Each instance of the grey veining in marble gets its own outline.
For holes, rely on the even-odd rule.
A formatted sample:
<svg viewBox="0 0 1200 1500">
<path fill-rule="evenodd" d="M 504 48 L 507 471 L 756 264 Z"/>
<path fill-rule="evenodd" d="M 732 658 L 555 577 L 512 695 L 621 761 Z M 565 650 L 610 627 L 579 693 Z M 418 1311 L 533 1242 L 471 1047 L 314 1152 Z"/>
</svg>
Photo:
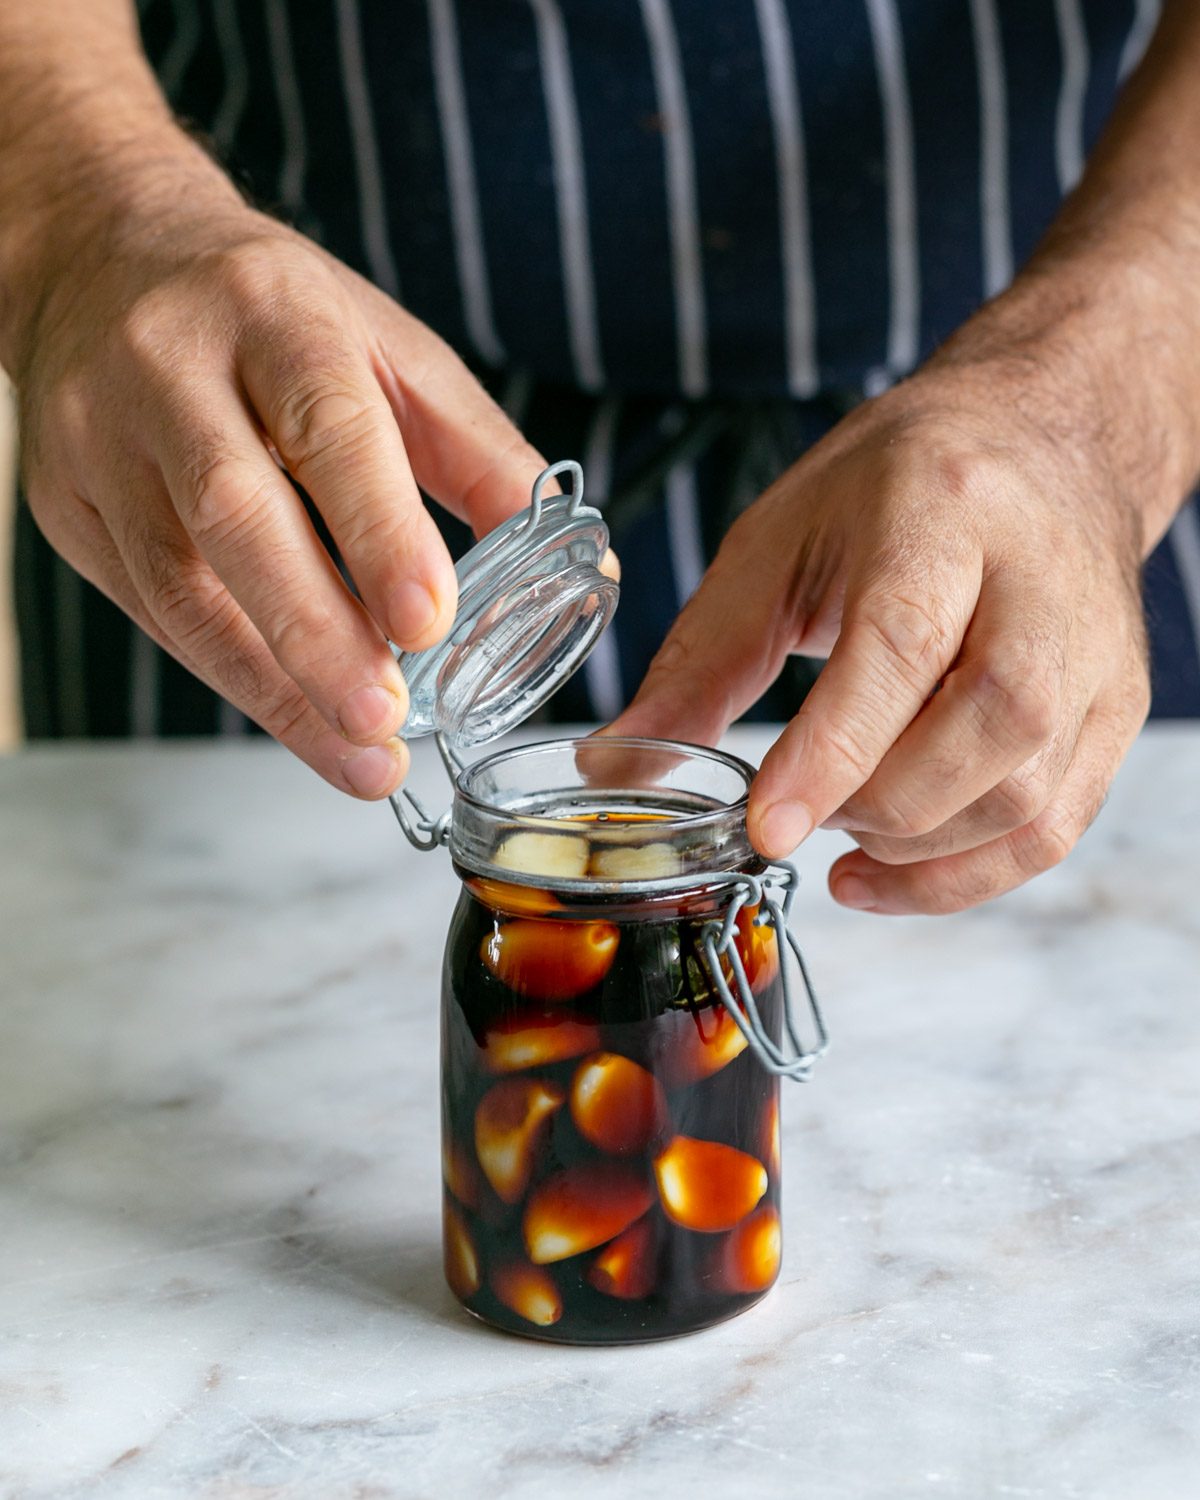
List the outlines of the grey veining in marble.
<svg viewBox="0 0 1200 1500">
<path fill-rule="evenodd" d="M 823 872 L 841 840 L 819 834 L 804 851 L 799 925 L 825 998 L 836 1045 L 812 1085 L 785 1088 L 785 1268 L 778 1290 L 750 1314 L 692 1339 L 640 1349 L 566 1350 L 492 1334 L 461 1315 L 440 1282 L 437 1117 L 436 976 L 455 884 L 446 860 L 409 852 L 386 811 L 345 802 L 272 746 L 39 751 L 0 763 L 0 1495 L 28 1500 L 331 1500 L 485 1496 L 501 1500 L 704 1495 L 846 1500 L 993 1496 L 1189 1500 L 1200 1494 L 1200 729 L 1162 729 L 1142 737 L 1098 824 L 1064 867 L 1000 904 L 947 921 L 887 920 L 840 911 L 824 893 Z M 767 740 L 743 735 L 734 746 L 756 757 Z"/>
</svg>

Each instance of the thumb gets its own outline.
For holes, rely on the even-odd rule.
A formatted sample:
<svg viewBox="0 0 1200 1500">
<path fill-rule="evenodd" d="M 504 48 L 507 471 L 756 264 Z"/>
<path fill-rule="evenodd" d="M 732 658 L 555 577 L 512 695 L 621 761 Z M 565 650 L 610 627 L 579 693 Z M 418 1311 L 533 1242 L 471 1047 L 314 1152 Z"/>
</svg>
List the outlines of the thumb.
<svg viewBox="0 0 1200 1500">
<path fill-rule="evenodd" d="M 715 744 L 726 728 L 770 686 L 781 670 L 795 633 L 787 606 L 787 551 L 767 545 L 769 538 L 754 529 L 752 511 L 731 530 L 700 585 L 684 607 L 653 660 L 634 700 L 609 728 L 614 733 Z"/>
<path fill-rule="evenodd" d="M 376 326 L 378 377 L 393 406 L 417 482 L 426 493 L 481 536 L 529 504 L 533 482 L 547 463 L 447 344 L 429 328 L 393 304 L 385 327 Z"/>
</svg>

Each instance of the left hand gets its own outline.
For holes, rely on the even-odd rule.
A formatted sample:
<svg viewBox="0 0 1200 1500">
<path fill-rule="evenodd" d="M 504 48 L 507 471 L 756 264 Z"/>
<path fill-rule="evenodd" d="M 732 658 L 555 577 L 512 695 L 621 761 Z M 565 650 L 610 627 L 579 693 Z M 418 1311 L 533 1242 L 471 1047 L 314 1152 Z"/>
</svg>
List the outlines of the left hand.
<svg viewBox="0 0 1200 1500">
<path fill-rule="evenodd" d="M 1139 574 L 1148 539 L 1107 414 L 1121 393 L 1100 395 L 1077 376 L 1021 350 L 939 362 L 848 416 L 738 519 L 614 730 L 712 743 L 776 678 L 788 653 L 829 657 L 814 688 L 765 759 L 750 794 L 749 827 L 754 844 L 766 857 L 786 857 L 818 824 L 848 830 L 861 846 L 832 866 L 831 893 L 846 906 L 886 913 L 944 913 L 968 907 L 1011 889 L 1064 858 L 1090 823 L 1149 708 L 1149 684 Z"/>
</svg>

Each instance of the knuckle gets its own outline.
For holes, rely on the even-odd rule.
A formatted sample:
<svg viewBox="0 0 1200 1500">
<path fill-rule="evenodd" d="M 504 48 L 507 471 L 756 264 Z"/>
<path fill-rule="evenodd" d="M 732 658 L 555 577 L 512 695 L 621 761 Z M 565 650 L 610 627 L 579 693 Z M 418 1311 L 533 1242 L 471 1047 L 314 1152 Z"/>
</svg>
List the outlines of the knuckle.
<svg viewBox="0 0 1200 1500">
<path fill-rule="evenodd" d="M 859 618 L 890 656 L 916 672 L 923 681 L 931 683 L 939 677 L 955 654 L 957 643 L 955 626 L 946 609 L 934 601 L 889 592 L 878 594 L 863 602 Z"/>
<path fill-rule="evenodd" d="M 934 812 L 909 799 L 902 799 L 896 793 L 875 800 L 869 814 L 871 830 L 893 839 L 910 839 L 927 836 L 935 831 L 943 820 Z"/>
<path fill-rule="evenodd" d="M 177 561 L 174 565 L 161 571 L 149 602 L 154 616 L 167 636 L 185 650 L 191 652 L 225 633 L 232 623 L 232 600 L 217 578 L 206 566 Z"/>
<path fill-rule="evenodd" d="M 916 847 L 911 840 L 893 838 L 888 836 L 856 831 L 852 835 L 863 852 L 881 864 L 900 866 L 914 863 L 928 856 L 928 850 Z"/>
<path fill-rule="evenodd" d="M 514 430 L 508 440 L 501 444 L 490 457 L 484 469 L 467 485 L 462 494 L 462 504 L 468 515 L 472 514 L 484 496 L 497 487 L 498 483 L 508 484 L 510 476 L 527 467 L 530 477 L 527 483 L 521 475 L 521 496 L 525 499 L 537 474 L 546 465 L 540 456 L 522 435 Z M 507 425 L 509 420 L 500 407 L 492 402 L 495 409 L 494 419 Z M 486 401 L 492 399 L 479 388 Z"/>
<path fill-rule="evenodd" d="M 119 337 L 125 349 L 130 353 L 137 356 L 156 351 L 160 347 L 163 315 L 161 294 L 154 290 L 140 296 L 125 310 L 118 324 Z"/>
<path fill-rule="evenodd" d="M 818 727 L 814 726 L 811 732 L 811 747 L 816 760 L 828 760 L 847 769 L 864 781 L 873 768 L 871 751 L 863 741 L 853 725 L 838 719 L 827 719 Z"/>
<path fill-rule="evenodd" d="M 1038 774 L 1015 772 L 1006 777 L 983 798 L 980 810 L 989 827 L 1020 828 L 1035 819 L 1045 808 L 1051 791 L 1044 777 Z"/>
<path fill-rule="evenodd" d="M 415 530 L 412 519 L 400 508 L 385 507 L 379 508 L 366 503 L 360 503 L 347 510 L 339 529 L 339 545 L 346 556 L 386 559 L 403 570 L 414 550 Z"/>
<path fill-rule="evenodd" d="M 263 677 L 260 665 L 251 652 L 240 648 L 234 643 L 222 653 L 217 663 L 214 674 L 219 689 L 236 705 L 256 717 L 257 707 L 263 693 Z"/>
<path fill-rule="evenodd" d="M 698 701 L 718 707 L 723 715 L 729 710 L 731 688 L 729 675 L 695 651 L 683 632 L 677 630 L 667 636 L 654 657 L 646 674 L 646 680 L 656 697 L 663 703 L 678 702 L 682 708 Z M 679 623 L 689 618 L 690 603 L 679 616 Z"/>
<path fill-rule="evenodd" d="M 243 462 L 211 449 L 187 463 L 181 492 L 175 500 L 183 524 L 203 549 L 225 546 L 239 533 L 254 526 L 272 499 L 272 476 L 254 472 Z"/>
<path fill-rule="evenodd" d="M 168 287 L 161 286 L 141 295 L 122 315 L 116 327 L 116 336 L 120 350 L 133 369 L 144 378 L 154 378 L 171 369 L 175 360 L 175 338 L 174 315 L 169 303 L 170 295 Z"/>
<path fill-rule="evenodd" d="M 45 414 L 49 428 L 56 434 L 56 442 L 69 452 L 80 452 L 84 450 L 94 422 L 95 398 L 92 382 L 75 374 L 64 376 L 57 384 L 46 406 Z"/>
<path fill-rule="evenodd" d="M 995 486 L 997 475 L 996 465 L 993 460 L 969 447 L 938 447 L 928 458 L 935 483 L 942 493 L 953 499 L 965 502 L 977 501 Z"/>
<path fill-rule="evenodd" d="M 1073 849 L 1095 814 L 1084 815 L 1078 808 L 1063 804 L 1051 804 L 1029 825 L 1030 835 L 1025 852 L 1027 864 L 1032 871 L 1038 873 L 1048 870 L 1061 863 Z"/>
<path fill-rule="evenodd" d="M 274 738 L 284 744 L 290 744 L 303 737 L 304 724 L 313 710 L 300 688 L 292 684 L 258 707 L 255 717 L 258 723 Z"/>
<path fill-rule="evenodd" d="M 319 385 L 305 384 L 285 396 L 274 417 L 272 433 L 285 460 L 303 483 L 304 475 L 352 459 L 375 439 L 378 429 L 376 413 L 362 394 L 346 385 L 325 382 Z"/>
<path fill-rule="evenodd" d="M 281 254 L 281 241 L 270 234 L 248 238 L 218 252 L 213 274 L 234 305 L 245 312 L 256 313 L 275 302 L 278 297 L 286 275 L 286 256 Z"/>
<path fill-rule="evenodd" d="M 992 660 L 982 671 L 977 693 L 988 726 L 1002 726 L 1002 737 L 1005 743 L 1015 742 L 1027 745 L 1041 745 L 1051 738 L 1061 718 L 1063 693 L 1061 675 L 1045 662 L 1030 662 L 1015 658 L 1002 663 Z"/>
<path fill-rule="evenodd" d="M 999 892 L 1000 888 L 994 876 L 988 870 L 967 865 L 964 869 L 941 870 L 938 878 L 931 878 L 922 882 L 919 895 L 920 909 L 927 915 L 947 915 L 967 910 L 980 904 Z"/>
<path fill-rule="evenodd" d="M 292 600 L 286 605 L 281 604 L 268 611 L 262 625 L 263 635 L 272 654 L 282 663 L 308 663 L 323 643 L 336 629 L 332 614 L 300 600 Z"/>
</svg>

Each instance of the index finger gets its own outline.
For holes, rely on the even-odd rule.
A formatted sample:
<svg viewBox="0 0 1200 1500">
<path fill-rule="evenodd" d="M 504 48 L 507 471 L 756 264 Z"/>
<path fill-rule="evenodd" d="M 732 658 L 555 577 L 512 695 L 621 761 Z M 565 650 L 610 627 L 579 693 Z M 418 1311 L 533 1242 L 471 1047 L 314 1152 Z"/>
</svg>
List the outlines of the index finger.
<svg viewBox="0 0 1200 1500">
<path fill-rule="evenodd" d="M 458 587 L 448 551 L 420 496 L 396 418 L 364 351 L 328 320 L 310 316 L 302 328 L 287 314 L 272 313 L 273 324 L 248 341 L 242 355 L 242 373 L 248 396 L 291 475 L 306 489 L 326 522 L 369 613 L 398 647 L 421 650 L 443 636 L 453 620 Z"/>
<path fill-rule="evenodd" d="M 765 757 L 751 791 L 748 821 L 752 842 L 767 858 L 783 858 L 868 780 L 889 749 L 917 715 L 957 656 L 979 594 L 982 574 L 976 565 L 952 564 L 941 575 L 888 563 L 866 569 L 848 584 L 841 631 L 829 658 L 800 710 Z"/>
</svg>

